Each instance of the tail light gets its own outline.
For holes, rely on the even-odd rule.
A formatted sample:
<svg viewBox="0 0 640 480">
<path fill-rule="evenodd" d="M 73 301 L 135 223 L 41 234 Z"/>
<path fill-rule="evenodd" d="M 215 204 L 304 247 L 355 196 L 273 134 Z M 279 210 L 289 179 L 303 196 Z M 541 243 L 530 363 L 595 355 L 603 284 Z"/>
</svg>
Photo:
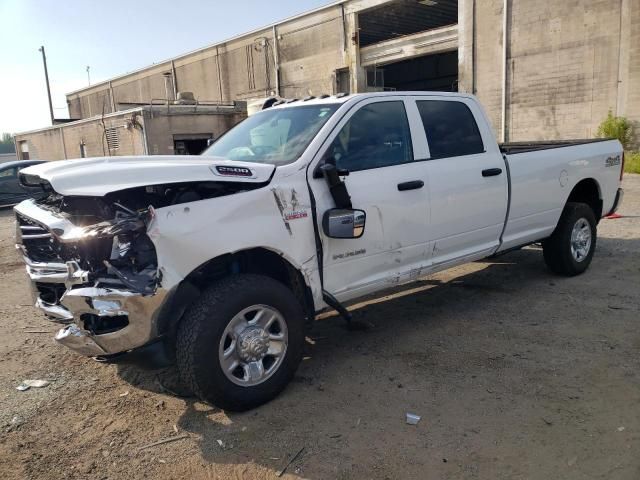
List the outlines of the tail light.
<svg viewBox="0 0 640 480">
<path fill-rule="evenodd" d="M 620 181 L 624 180 L 623 179 L 624 170 L 625 160 L 625 154 L 623 150 L 622 155 L 622 157 L 620 175 Z"/>
</svg>

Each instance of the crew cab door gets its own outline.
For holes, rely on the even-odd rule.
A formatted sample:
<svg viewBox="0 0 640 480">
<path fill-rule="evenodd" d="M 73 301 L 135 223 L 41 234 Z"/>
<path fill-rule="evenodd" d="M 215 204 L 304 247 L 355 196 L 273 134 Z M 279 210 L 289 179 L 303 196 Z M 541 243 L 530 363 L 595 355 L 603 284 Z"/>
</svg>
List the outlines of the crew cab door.
<svg viewBox="0 0 640 480">
<path fill-rule="evenodd" d="M 427 167 L 429 182 L 431 209 L 431 220 L 428 237 L 432 244 L 431 260 L 433 268 L 438 269 L 450 264 L 474 260 L 489 255 L 498 247 L 506 216 L 508 201 L 508 177 L 505 163 L 482 110 L 476 102 L 466 97 L 436 96 L 416 96 L 415 101 L 429 148 Z"/>
<path fill-rule="evenodd" d="M 416 153 L 425 148 L 424 135 L 416 138 L 420 125 L 417 110 L 399 96 L 364 100 L 354 105 L 335 127 L 323 145 L 311 168 L 309 181 L 316 201 L 316 210 L 320 224 L 324 212 L 336 206 L 324 179 L 312 174 L 328 158 L 334 158 L 338 169 L 349 173 L 344 179 L 354 209 L 363 210 L 366 214 L 364 233 L 360 238 L 345 239 L 329 238 L 320 228 L 323 256 L 324 289 L 342 301 L 372 292 L 406 279 L 412 275 L 417 276 L 426 263 L 428 250 L 427 231 L 429 211 L 426 164 L 418 161 Z"/>
</svg>

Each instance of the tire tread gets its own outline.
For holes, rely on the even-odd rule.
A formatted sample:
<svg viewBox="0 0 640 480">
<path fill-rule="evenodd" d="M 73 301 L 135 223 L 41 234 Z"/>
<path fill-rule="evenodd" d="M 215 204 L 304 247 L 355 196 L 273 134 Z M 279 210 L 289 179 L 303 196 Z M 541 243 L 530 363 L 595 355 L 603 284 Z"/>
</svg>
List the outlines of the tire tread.
<svg viewBox="0 0 640 480">
<path fill-rule="evenodd" d="M 290 372 L 285 372 L 272 388 L 261 388 L 263 399 L 251 395 L 249 391 L 256 387 L 246 387 L 246 398 L 240 399 L 235 396 L 225 394 L 224 389 L 220 388 L 214 390 L 202 380 L 202 346 L 198 344 L 198 340 L 208 328 L 216 328 L 216 323 L 230 320 L 220 316 L 216 317 L 216 312 L 211 313 L 215 305 L 222 305 L 239 292 L 249 296 L 257 292 L 261 288 L 269 288 L 284 296 L 291 295 L 287 300 L 292 302 L 296 318 L 286 318 L 291 336 L 295 327 L 291 322 L 299 322 L 300 333 L 302 332 L 304 315 L 300 306 L 292 292 L 284 285 L 269 277 L 255 274 L 241 274 L 224 278 L 204 290 L 196 302 L 187 310 L 179 327 L 176 342 L 176 360 L 182 380 L 199 398 L 226 410 L 240 411 L 252 408 L 271 399 L 281 391 L 293 375 L 301 357 L 302 346 L 291 345 L 297 340 L 290 337 L 290 343 L 286 356 L 292 355 L 299 358 L 292 358 L 293 366 Z M 273 376 L 264 382 L 263 387 L 281 373 L 277 372 Z M 287 367 L 290 363 L 285 359 L 286 365 L 281 365 L 280 369 Z"/>
<path fill-rule="evenodd" d="M 588 267 L 592 259 L 596 244 L 596 222 L 595 215 L 590 206 L 584 203 L 576 202 L 568 202 L 565 207 L 562 213 L 555 230 L 550 237 L 543 241 L 543 254 L 546 265 L 556 274 L 567 276 L 574 276 L 583 273 Z M 570 238 L 573 227 L 578 218 L 585 217 L 591 225 L 593 230 L 591 251 L 588 256 L 584 261 L 579 263 L 575 262 L 570 252 L 570 248 L 567 242 Z"/>
</svg>

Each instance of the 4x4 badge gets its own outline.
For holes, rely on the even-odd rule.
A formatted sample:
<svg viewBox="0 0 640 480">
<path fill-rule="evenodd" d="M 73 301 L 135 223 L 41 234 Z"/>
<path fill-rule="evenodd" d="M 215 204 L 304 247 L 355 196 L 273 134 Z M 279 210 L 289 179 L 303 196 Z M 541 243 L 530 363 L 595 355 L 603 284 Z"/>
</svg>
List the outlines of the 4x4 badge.
<svg viewBox="0 0 640 480">
<path fill-rule="evenodd" d="M 605 166 L 608 167 L 619 165 L 621 162 L 620 154 L 616 156 L 608 157 L 605 161 Z"/>
</svg>

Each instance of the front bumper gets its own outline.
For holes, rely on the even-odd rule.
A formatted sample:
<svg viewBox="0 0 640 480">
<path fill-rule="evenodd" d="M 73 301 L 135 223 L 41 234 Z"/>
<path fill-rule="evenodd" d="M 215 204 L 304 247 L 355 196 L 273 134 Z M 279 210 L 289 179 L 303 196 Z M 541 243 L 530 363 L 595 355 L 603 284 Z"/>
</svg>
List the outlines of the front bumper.
<svg viewBox="0 0 640 480">
<path fill-rule="evenodd" d="M 55 335 L 56 341 L 82 355 L 91 356 L 121 353 L 145 345 L 158 337 L 157 318 L 167 297 L 165 289 L 157 288 L 153 294 L 147 295 L 125 289 L 99 287 L 89 280 L 90 272 L 82 270 L 76 262 L 36 262 L 28 257 L 28 249 L 24 246 L 32 238 L 42 238 L 57 229 L 56 238 L 61 239 L 74 226 L 61 219 L 53 218 L 51 213 L 39 208 L 30 200 L 15 207 L 16 214 L 32 223 L 26 227 L 17 222 L 16 246 L 23 254 L 34 303 L 52 322 L 68 324 Z M 94 325 L 101 325 L 98 330 Z"/>
</svg>

